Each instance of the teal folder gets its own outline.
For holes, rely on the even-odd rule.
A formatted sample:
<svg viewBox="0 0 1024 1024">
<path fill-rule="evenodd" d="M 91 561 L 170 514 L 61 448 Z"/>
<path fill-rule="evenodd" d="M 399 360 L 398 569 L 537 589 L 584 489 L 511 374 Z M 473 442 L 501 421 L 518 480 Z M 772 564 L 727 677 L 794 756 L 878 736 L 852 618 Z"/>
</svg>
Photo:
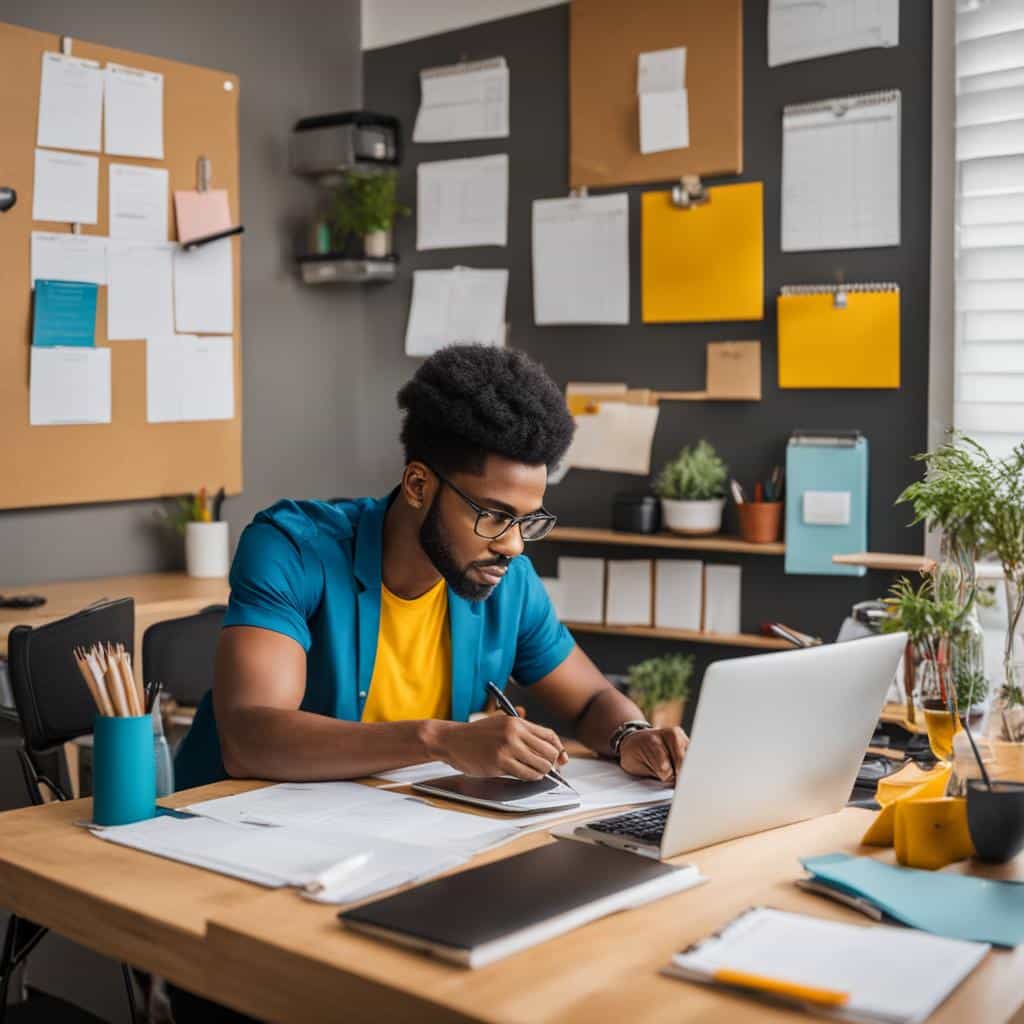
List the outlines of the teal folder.
<svg viewBox="0 0 1024 1024">
<path fill-rule="evenodd" d="M 1024 942 L 1024 882 L 1004 881 L 888 865 L 868 857 L 855 857 L 837 853 L 800 860 L 803 865 L 816 879 L 842 891 L 866 899 L 892 918 L 911 927 L 949 938 L 990 943 L 997 946 L 1012 947 Z"/>
<path fill-rule="evenodd" d="M 865 575 L 865 567 L 833 564 L 832 555 L 866 551 L 868 536 L 868 441 L 856 431 L 817 432 L 796 431 L 789 440 L 786 459 L 786 539 L 785 572 L 789 574 Z"/>
<path fill-rule="evenodd" d="M 32 344 L 38 346 L 59 346 L 92 347 L 94 343 L 98 285 L 92 283 L 60 281 L 40 279 L 35 282 Z"/>
</svg>

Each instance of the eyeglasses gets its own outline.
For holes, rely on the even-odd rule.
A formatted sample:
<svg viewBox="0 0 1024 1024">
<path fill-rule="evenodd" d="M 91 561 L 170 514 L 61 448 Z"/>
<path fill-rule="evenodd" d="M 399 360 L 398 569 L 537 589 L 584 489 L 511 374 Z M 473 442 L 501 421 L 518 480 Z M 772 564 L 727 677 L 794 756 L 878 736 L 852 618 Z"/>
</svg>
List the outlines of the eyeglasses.
<svg viewBox="0 0 1024 1024">
<path fill-rule="evenodd" d="M 503 511 L 485 508 L 479 505 L 452 482 L 432 468 L 428 466 L 442 484 L 447 486 L 476 512 L 474 531 L 480 537 L 491 540 L 499 539 L 511 528 L 518 525 L 522 539 L 526 542 L 539 540 L 550 534 L 558 519 L 544 509 L 524 516 L 515 516 Z"/>
</svg>

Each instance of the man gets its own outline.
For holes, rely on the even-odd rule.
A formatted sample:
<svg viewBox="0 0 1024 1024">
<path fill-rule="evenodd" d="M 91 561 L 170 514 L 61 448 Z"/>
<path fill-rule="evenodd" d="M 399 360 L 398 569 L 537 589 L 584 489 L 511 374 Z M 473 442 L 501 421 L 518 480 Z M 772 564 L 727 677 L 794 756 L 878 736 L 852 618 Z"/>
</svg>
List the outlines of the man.
<svg viewBox="0 0 1024 1024">
<path fill-rule="evenodd" d="M 671 781 L 679 768 L 688 740 L 681 729 L 653 729 L 633 703 L 611 686 L 559 622 L 531 563 L 521 556 L 526 542 L 546 536 L 556 520 L 542 507 L 548 470 L 568 449 L 574 427 L 561 394 L 544 369 L 521 352 L 481 346 L 450 346 L 426 360 L 398 395 L 406 464 L 399 486 L 386 498 L 329 503 L 284 501 L 259 514 L 242 535 L 231 573 L 231 598 L 219 644 L 213 692 L 205 697 L 177 757 L 177 785 L 184 789 L 231 776 L 279 780 L 346 779 L 436 759 L 467 773 L 537 780 L 568 759 L 556 733 L 528 721 L 493 715 L 469 724 L 468 715 L 485 707 L 489 680 L 502 687 L 510 676 L 526 686 L 594 752 L 618 758 L 626 772 Z"/>
</svg>

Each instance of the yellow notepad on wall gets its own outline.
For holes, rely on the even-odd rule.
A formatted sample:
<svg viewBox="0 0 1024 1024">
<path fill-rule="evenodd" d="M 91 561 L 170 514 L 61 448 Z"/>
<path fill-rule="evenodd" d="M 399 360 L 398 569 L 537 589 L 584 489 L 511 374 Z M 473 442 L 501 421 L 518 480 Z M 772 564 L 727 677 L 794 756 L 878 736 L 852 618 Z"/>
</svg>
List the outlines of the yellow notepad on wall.
<svg viewBox="0 0 1024 1024">
<path fill-rule="evenodd" d="M 671 191 L 651 191 L 642 195 L 642 318 L 644 322 L 689 322 L 762 320 L 764 303 L 763 183 L 752 182 L 708 188 L 709 202 L 683 210 L 672 203 Z"/>
<path fill-rule="evenodd" d="M 778 324 L 778 380 L 780 388 L 807 388 L 894 389 L 900 387 L 900 293 L 897 285 L 889 282 L 827 286 L 792 286 L 782 288 L 777 302 Z"/>
</svg>

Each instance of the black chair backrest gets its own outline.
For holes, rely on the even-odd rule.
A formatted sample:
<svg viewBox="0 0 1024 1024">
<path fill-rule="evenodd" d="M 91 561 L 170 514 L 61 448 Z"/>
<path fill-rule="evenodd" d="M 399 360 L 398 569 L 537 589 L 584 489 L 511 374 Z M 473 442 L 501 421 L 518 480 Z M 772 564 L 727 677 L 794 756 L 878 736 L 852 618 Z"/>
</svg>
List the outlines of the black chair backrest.
<svg viewBox="0 0 1024 1024">
<path fill-rule="evenodd" d="M 130 597 L 87 608 L 63 619 L 36 628 L 17 626 L 9 633 L 8 652 L 12 689 L 27 748 L 32 754 L 45 751 L 92 732 L 97 709 L 72 657 L 74 648 L 100 642 L 122 643 L 131 654 L 134 646 L 134 601 Z"/>
<path fill-rule="evenodd" d="M 179 703 L 188 706 L 196 706 L 213 684 L 215 653 L 226 606 L 216 605 L 190 616 L 156 623 L 145 630 L 143 638 L 143 674 L 146 682 L 162 682 L 164 691 Z"/>
</svg>

